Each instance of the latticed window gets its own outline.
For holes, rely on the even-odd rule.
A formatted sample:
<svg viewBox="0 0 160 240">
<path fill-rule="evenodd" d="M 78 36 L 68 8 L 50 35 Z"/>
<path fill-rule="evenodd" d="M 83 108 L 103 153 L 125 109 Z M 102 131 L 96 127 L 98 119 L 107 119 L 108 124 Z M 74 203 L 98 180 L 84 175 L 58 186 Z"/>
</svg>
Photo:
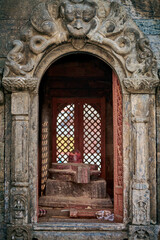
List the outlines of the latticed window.
<svg viewBox="0 0 160 240">
<path fill-rule="evenodd" d="M 56 130 L 56 161 L 59 163 L 67 163 L 68 155 L 68 153 L 72 151 L 74 148 L 75 137 L 74 130 L 74 112 L 75 106 L 74 104 L 70 104 L 70 105 L 65 106 L 59 113 L 57 117 Z"/>
<path fill-rule="evenodd" d="M 80 151 L 83 157 L 83 162 L 87 164 L 97 164 L 101 170 L 104 169 L 105 147 L 104 141 L 105 139 L 105 129 L 104 125 L 105 119 L 105 102 L 104 98 L 91 99 L 91 98 L 86 99 L 76 98 L 63 99 L 59 98 L 54 98 L 53 101 L 53 161 L 59 163 L 67 163 L 69 154 L 72 150 L 77 149 Z M 106 171 L 101 171 L 103 176 Z"/>
</svg>

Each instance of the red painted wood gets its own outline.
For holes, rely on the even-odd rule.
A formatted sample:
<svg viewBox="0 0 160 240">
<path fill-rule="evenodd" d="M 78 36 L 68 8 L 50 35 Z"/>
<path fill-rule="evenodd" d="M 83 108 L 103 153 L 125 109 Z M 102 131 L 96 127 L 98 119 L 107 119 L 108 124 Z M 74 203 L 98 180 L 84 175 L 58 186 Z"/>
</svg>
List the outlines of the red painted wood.
<svg viewBox="0 0 160 240">
<path fill-rule="evenodd" d="M 114 149 L 114 210 L 115 220 L 119 222 L 123 222 L 123 155 L 122 128 L 122 97 L 121 88 L 117 75 L 113 72 L 112 78 L 113 84 L 113 129 Z"/>
<path fill-rule="evenodd" d="M 105 112 L 106 114 L 105 108 L 106 110 L 105 102 L 105 98 L 103 98 L 105 97 L 101 98 L 101 106 L 100 104 L 101 110 L 100 108 L 101 114 L 100 113 L 101 117 L 101 155 L 102 159 L 101 168 L 101 177 L 104 179 L 106 179 L 106 159 L 105 161 L 106 155 L 105 141 L 106 135 L 105 137 L 106 133 L 105 134 L 106 130 L 105 132 L 106 125 L 105 127 L 106 123 L 106 116 Z"/>
<path fill-rule="evenodd" d="M 57 98 L 53 98 L 52 105 L 53 103 L 52 107 L 53 105 L 52 115 L 52 119 L 53 123 L 52 128 L 52 161 L 55 162 L 56 162 L 56 122 L 58 114 L 58 107 L 59 99 Z"/>
<path fill-rule="evenodd" d="M 84 126 L 83 119 L 83 107 L 85 103 L 90 105 L 94 107 L 100 115 L 101 117 L 101 177 L 105 179 L 106 175 L 105 166 L 105 99 L 104 97 L 102 98 L 54 98 L 52 99 L 53 113 L 53 119 L 52 136 L 53 134 L 52 141 L 53 162 L 56 162 L 56 123 L 58 114 L 63 108 L 57 109 L 60 104 L 64 107 L 69 104 L 75 104 L 75 117 L 74 121 L 75 129 L 75 144 L 74 148 L 79 150 L 83 157 L 83 130 Z"/>
</svg>

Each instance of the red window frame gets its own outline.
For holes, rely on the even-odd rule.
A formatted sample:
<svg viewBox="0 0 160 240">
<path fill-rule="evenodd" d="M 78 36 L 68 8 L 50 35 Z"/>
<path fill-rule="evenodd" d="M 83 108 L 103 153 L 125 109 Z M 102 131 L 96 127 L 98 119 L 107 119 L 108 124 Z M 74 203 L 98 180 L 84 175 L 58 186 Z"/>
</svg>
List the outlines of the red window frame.
<svg viewBox="0 0 160 240">
<path fill-rule="evenodd" d="M 52 161 L 56 163 L 56 127 L 57 117 L 60 111 L 58 109 L 60 105 L 64 107 L 65 106 L 69 104 L 75 104 L 75 117 L 74 121 L 75 131 L 75 148 L 79 150 L 83 157 L 83 105 L 85 104 L 89 104 L 95 106 L 97 106 L 97 110 L 99 113 L 101 117 L 101 177 L 105 179 L 106 178 L 105 163 L 105 99 L 104 97 L 100 98 L 76 98 L 72 97 L 74 98 L 53 98 L 52 101 L 52 112 L 53 116 L 52 117 L 53 121 L 52 128 Z"/>
</svg>

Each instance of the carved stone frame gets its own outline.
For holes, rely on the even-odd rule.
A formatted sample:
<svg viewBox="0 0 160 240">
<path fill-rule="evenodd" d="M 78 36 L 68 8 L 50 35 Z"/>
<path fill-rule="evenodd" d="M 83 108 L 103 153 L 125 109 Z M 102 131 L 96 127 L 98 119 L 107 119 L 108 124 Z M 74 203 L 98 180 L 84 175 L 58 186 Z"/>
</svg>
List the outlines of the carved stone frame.
<svg viewBox="0 0 160 240">
<path fill-rule="evenodd" d="M 6 173 L 5 182 L 5 222 L 12 226 L 14 234 L 17 234 L 14 228 L 19 230 L 21 223 L 27 226 L 32 226 L 32 233 L 34 237 L 41 237 L 45 232 L 50 231 L 52 232 L 50 236 L 54 237 L 54 231 L 71 231 L 75 230 L 82 231 L 101 231 L 101 227 L 105 232 L 114 231 L 121 231 L 121 237 L 125 238 L 124 229 L 127 233 L 127 225 L 131 224 L 130 230 L 131 234 L 130 239 L 141 231 L 148 237 L 153 228 L 150 224 L 156 224 L 156 135 L 155 106 L 155 88 L 159 83 L 155 68 L 155 59 L 148 54 L 150 63 L 148 69 L 145 61 L 137 63 L 138 72 L 136 70 L 131 70 L 130 61 L 140 54 L 136 52 L 138 51 L 135 45 L 132 50 L 120 49 L 117 44 L 120 38 L 115 39 L 114 32 L 109 36 L 100 41 L 99 38 L 95 38 L 97 32 L 90 32 L 86 38 L 80 39 L 68 36 L 67 30 L 62 30 L 62 34 L 67 37 L 63 44 L 53 35 L 51 40 L 46 40 L 47 46 L 42 52 L 37 52 L 37 46 L 33 44 L 38 37 L 45 42 L 43 34 L 35 35 L 30 39 L 30 50 L 25 50 L 25 54 L 29 56 L 33 62 L 22 65 L 21 61 L 17 60 L 17 55 L 21 59 L 21 51 L 14 53 L 17 46 L 22 47 L 23 43 L 16 39 L 15 47 L 8 55 L 4 76 L 2 82 L 5 89 L 5 153 L 5 169 Z M 71 225 L 58 227 L 56 223 L 49 226 L 37 223 L 37 208 L 38 196 L 37 192 L 38 156 L 38 152 L 39 98 L 38 93 L 41 80 L 46 70 L 58 59 L 66 55 L 74 53 L 84 53 L 91 54 L 101 59 L 115 71 L 119 79 L 122 90 L 123 106 L 123 189 L 123 217 L 124 215 L 123 224 L 99 224 L 95 225 L 89 224 L 87 228 L 83 225 Z M 143 37 L 137 40 L 141 48 L 145 41 L 141 32 L 131 20 L 127 18 L 126 22 L 129 26 L 131 23 L 136 30 L 133 31 L 135 35 L 138 33 Z M 22 218 L 15 218 L 14 198 L 25 205 L 20 208 Z M 125 43 L 127 31 L 124 31 L 122 37 Z M 134 230 L 134 225 L 141 226 L 140 230 Z M 126 60 L 125 54 L 122 50 L 127 51 L 128 57 Z M 123 26 L 118 31 L 121 36 Z M 110 21 L 114 16 L 108 15 Z M 24 238 L 28 235 L 26 230 Z M 151 229 L 148 233 L 146 228 Z M 148 50 L 150 54 L 152 50 Z"/>
</svg>

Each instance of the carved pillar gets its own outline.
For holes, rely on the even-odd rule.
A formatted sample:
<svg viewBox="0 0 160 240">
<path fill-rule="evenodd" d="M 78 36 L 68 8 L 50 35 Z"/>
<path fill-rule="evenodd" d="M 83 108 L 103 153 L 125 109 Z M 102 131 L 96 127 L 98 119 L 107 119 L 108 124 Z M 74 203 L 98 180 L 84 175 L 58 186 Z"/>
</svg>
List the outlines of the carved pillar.
<svg viewBox="0 0 160 240">
<path fill-rule="evenodd" d="M 149 111 L 149 94 L 132 94 L 131 97 L 132 124 L 132 156 L 134 160 L 134 172 L 132 189 L 132 203 L 133 213 L 132 224 L 138 224 L 143 225 L 150 224 L 150 194 L 148 180 L 148 166 L 149 158 L 148 133 Z"/>
<path fill-rule="evenodd" d="M 153 226 L 150 225 L 152 219 L 151 208 L 150 210 L 151 200 L 151 194 L 153 199 L 156 185 L 156 181 L 149 181 L 149 178 L 151 178 L 149 168 L 151 165 L 150 161 L 154 162 L 153 166 L 152 173 L 156 177 L 155 156 L 155 148 L 156 144 L 155 139 L 155 103 L 153 103 L 154 96 L 155 92 L 155 88 L 158 84 L 158 79 L 144 78 L 128 78 L 123 81 L 126 88 L 131 94 L 131 121 L 132 125 L 131 142 L 131 158 L 133 162 L 132 176 L 133 176 L 131 184 L 131 192 L 132 226 L 130 226 L 130 239 L 155 239 L 153 233 Z M 151 152 L 150 145 L 153 147 Z"/>
<path fill-rule="evenodd" d="M 4 212 L 5 207 L 5 203 L 4 199 L 5 199 L 4 195 L 5 187 L 5 183 L 4 162 L 4 95 L 2 91 L 0 89 L 0 235 L 3 239 L 4 237 L 4 225 L 5 211 Z"/>
<path fill-rule="evenodd" d="M 10 173 L 11 177 L 10 188 L 10 214 L 9 221 L 11 225 L 8 226 L 8 239 L 14 238 L 17 239 L 24 237 L 23 239 L 30 239 L 29 234 L 29 226 L 30 220 L 29 209 L 31 208 L 30 204 L 31 200 L 30 199 L 29 176 L 29 153 L 30 129 L 30 101 L 31 103 L 30 91 L 34 90 L 36 86 L 37 80 L 32 78 L 28 79 L 17 77 L 13 78 L 3 78 L 3 85 L 7 91 L 12 92 L 11 95 L 11 164 Z"/>
<path fill-rule="evenodd" d="M 12 186 L 11 191 L 11 208 L 12 212 L 11 217 L 11 223 L 21 224 L 22 223 L 28 223 L 28 166 L 28 134 L 29 116 L 28 118 L 29 110 L 29 92 L 18 92 L 16 93 L 12 93 L 11 98 L 11 104 L 12 126 L 12 135 L 11 158 L 11 182 Z"/>
</svg>

